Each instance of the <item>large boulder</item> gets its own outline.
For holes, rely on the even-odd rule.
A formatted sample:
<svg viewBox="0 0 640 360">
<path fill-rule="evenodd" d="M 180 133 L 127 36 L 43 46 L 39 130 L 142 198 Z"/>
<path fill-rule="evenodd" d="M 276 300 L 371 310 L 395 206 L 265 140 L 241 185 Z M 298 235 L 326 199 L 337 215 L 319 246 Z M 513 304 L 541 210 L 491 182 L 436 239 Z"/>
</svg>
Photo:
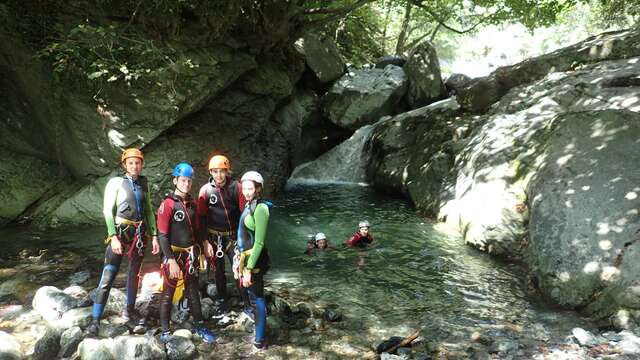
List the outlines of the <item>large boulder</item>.
<svg viewBox="0 0 640 360">
<path fill-rule="evenodd" d="M 52 322 L 60 319 L 64 313 L 71 309 L 78 307 L 79 303 L 78 299 L 74 298 L 55 287 L 51 286 L 44 286 L 37 290 L 32 302 L 33 308 L 46 320 Z"/>
<path fill-rule="evenodd" d="M 450 151 L 441 145 L 452 138 L 459 107 L 454 98 L 444 101 L 384 119 L 374 125 L 374 130 L 368 145 L 371 156 L 368 171 L 368 179 L 377 189 L 399 193 L 408 195 L 420 211 L 427 213 L 435 213 L 439 203 L 440 188 L 453 162 Z"/>
<path fill-rule="evenodd" d="M 448 94 L 456 94 L 459 90 L 459 89 L 463 87 L 473 79 L 465 74 L 455 73 L 447 77 L 444 83 Z"/>
<path fill-rule="evenodd" d="M 638 211 L 640 173 L 633 170 L 640 161 L 640 143 L 637 138 L 640 131 L 640 113 L 623 110 L 606 110 L 563 114 L 554 122 L 554 131 L 549 134 L 544 151 L 545 160 L 541 163 L 528 188 L 531 198 L 528 257 L 532 273 L 540 289 L 557 303 L 570 308 L 581 308 L 588 305 L 588 310 L 608 316 L 612 308 L 636 309 L 640 303 L 640 294 L 637 290 L 637 284 L 640 279 L 640 238 L 637 233 L 640 228 L 640 215 Z"/>
<path fill-rule="evenodd" d="M 633 169 L 638 160 L 639 145 L 637 138 L 640 115 L 640 89 L 636 78 L 640 71 L 640 57 L 625 60 L 611 60 L 582 66 L 578 69 L 550 74 L 540 81 L 514 88 L 496 103 L 489 114 L 476 118 L 469 137 L 461 143 L 452 177 L 440 210 L 440 218 L 459 229 L 466 242 L 484 250 L 505 256 L 526 257 L 533 281 L 547 297 L 567 308 L 581 309 L 600 318 L 616 315 L 615 322 L 630 318 L 632 323 L 640 320 L 638 291 L 636 287 L 640 271 L 636 257 L 638 252 L 635 232 L 640 228 L 637 198 L 639 176 Z"/>
<path fill-rule="evenodd" d="M 79 344 L 83 338 L 83 333 L 80 327 L 76 326 L 69 328 L 63 332 L 60 336 L 60 350 L 58 354 L 59 358 L 71 357 L 75 352 Z"/>
<path fill-rule="evenodd" d="M 621 86 L 630 81 L 640 69 L 635 61 L 617 60 L 590 65 L 578 70 L 551 74 L 542 81 L 513 89 L 496 104 L 491 115 L 474 118 L 472 131 L 468 139 L 460 142 L 462 148 L 458 153 L 452 181 L 448 186 L 438 216 L 461 231 L 467 243 L 489 252 L 510 257 L 520 257 L 527 241 L 528 204 L 533 195 L 526 192 L 527 186 L 543 159 L 542 151 L 546 146 L 546 141 L 560 115 L 568 112 L 597 111 L 613 107 L 640 112 L 640 90 L 633 86 Z M 620 86 L 611 86 L 612 82 Z"/>
<path fill-rule="evenodd" d="M 459 89 L 457 94 L 458 100 L 464 110 L 479 113 L 485 113 L 490 106 L 502 98 L 511 89 L 517 86 L 530 83 L 543 78 L 554 72 L 562 72 L 577 69 L 582 65 L 599 62 L 604 60 L 623 59 L 640 55 L 640 30 L 635 29 L 610 32 L 594 36 L 574 45 L 556 51 L 551 53 L 539 56 L 511 66 L 498 68 L 488 76 L 474 79 L 464 87 Z"/>
<path fill-rule="evenodd" d="M 0 359 L 7 360 L 20 360 L 24 358 L 21 348 L 20 342 L 13 336 L 3 331 L 0 331 Z"/>
<path fill-rule="evenodd" d="M 366 174 L 366 166 L 369 161 L 369 157 L 365 149 L 365 144 L 369 141 L 373 128 L 371 125 L 367 125 L 355 131 L 353 135 L 342 143 L 312 161 L 302 164 L 295 168 L 291 176 L 291 180 L 302 181 L 337 181 L 358 183 L 367 181 Z"/>
<path fill-rule="evenodd" d="M 419 108 L 444 98 L 447 93 L 441 75 L 439 62 L 436 51 L 432 44 L 428 41 L 424 41 L 411 50 L 406 63 L 403 68 L 407 75 L 408 81 L 408 88 L 406 96 L 408 105 L 412 109 Z"/>
<path fill-rule="evenodd" d="M 355 70 L 346 74 L 332 86 L 328 93 L 323 98 L 323 112 L 331 121 L 342 128 L 354 130 L 364 125 L 376 122 L 383 116 L 393 113 L 406 91 L 407 78 L 402 68 L 390 65 L 382 69 Z"/>
<path fill-rule="evenodd" d="M 311 32 L 304 35 L 303 39 L 297 43 L 297 48 L 304 56 L 307 64 L 319 80 L 323 83 L 329 83 L 339 78 L 344 72 L 345 68 L 345 64 L 334 41 L 328 37 L 323 37 L 317 34 Z"/>
<path fill-rule="evenodd" d="M 85 360 L 114 360 L 121 359 L 144 360 L 153 360 L 166 359 L 166 354 L 162 347 L 154 337 L 148 336 L 119 336 L 114 339 L 103 339 L 101 340 L 89 338 L 84 339 L 79 345 L 78 352 L 80 359 Z"/>
<path fill-rule="evenodd" d="M 42 331 L 40 331 L 36 337 L 36 343 L 35 341 L 32 357 L 33 360 L 46 360 L 50 359 L 58 353 L 60 349 L 60 340 L 61 336 L 59 331 L 51 327 L 47 327 Z"/>
</svg>

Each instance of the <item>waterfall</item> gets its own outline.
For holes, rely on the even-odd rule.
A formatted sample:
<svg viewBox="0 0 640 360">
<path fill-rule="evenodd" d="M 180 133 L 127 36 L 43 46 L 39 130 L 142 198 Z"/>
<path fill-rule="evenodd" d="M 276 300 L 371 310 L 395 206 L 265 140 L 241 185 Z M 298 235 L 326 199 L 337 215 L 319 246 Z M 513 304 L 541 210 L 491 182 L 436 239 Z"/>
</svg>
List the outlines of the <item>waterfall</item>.
<svg viewBox="0 0 640 360">
<path fill-rule="evenodd" d="M 369 139 L 373 130 L 373 125 L 367 125 L 360 128 L 348 139 L 339 145 L 312 161 L 302 164 L 295 168 L 290 178 L 289 182 L 298 183 L 307 183 L 312 182 L 325 183 L 330 182 L 347 183 L 366 183 L 366 166 L 369 159 L 364 150 L 364 146 Z"/>
</svg>

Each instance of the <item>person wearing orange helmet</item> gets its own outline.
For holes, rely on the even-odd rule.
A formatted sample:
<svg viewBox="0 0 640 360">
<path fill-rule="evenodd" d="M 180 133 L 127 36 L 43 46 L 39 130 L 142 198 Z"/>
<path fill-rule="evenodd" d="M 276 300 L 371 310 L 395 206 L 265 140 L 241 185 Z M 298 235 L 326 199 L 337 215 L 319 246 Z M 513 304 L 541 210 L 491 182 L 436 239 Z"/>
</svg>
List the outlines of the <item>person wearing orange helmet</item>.
<svg viewBox="0 0 640 360">
<path fill-rule="evenodd" d="M 107 244 L 102 275 L 96 293 L 92 313 L 92 320 L 86 330 L 88 335 L 94 336 L 98 333 L 100 319 L 108 299 L 109 293 L 119 269 L 124 255 L 129 258 L 129 266 L 126 285 L 126 305 L 122 312 L 122 317 L 128 322 L 137 320 L 137 325 L 144 325 L 144 319 L 135 309 L 135 303 L 138 287 L 139 273 L 146 245 L 148 235 L 152 235 L 152 254 L 157 254 L 160 250 L 157 238 L 157 231 L 155 217 L 151 204 L 147 179 L 141 173 L 144 162 L 144 157 L 140 149 L 130 148 L 123 151 L 120 162 L 126 174 L 109 179 L 105 188 L 103 209 L 108 235 L 105 241 Z"/>
<path fill-rule="evenodd" d="M 226 285 L 227 281 L 225 271 L 225 255 L 233 265 L 234 250 L 236 245 L 236 233 L 241 211 L 245 203 L 240 183 L 231 179 L 230 174 L 231 167 L 229 159 L 223 155 L 214 155 L 208 163 L 208 169 L 211 176 L 206 184 L 201 187 L 198 198 L 197 213 L 200 218 L 201 228 L 201 237 L 209 240 L 216 250 L 215 272 L 216 290 L 219 298 L 222 302 L 222 309 L 228 310 Z"/>
</svg>

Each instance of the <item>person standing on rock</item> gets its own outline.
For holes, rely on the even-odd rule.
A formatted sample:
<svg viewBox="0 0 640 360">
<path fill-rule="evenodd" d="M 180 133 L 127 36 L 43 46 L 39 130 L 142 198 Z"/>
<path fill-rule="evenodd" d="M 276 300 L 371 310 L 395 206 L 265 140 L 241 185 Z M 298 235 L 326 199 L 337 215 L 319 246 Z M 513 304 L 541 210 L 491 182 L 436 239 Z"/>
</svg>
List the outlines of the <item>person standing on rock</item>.
<svg viewBox="0 0 640 360">
<path fill-rule="evenodd" d="M 346 245 L 350 247 L 354 247 L 361 248 L 365 247 L 373 242 L 373 236 L 370 231 L 371 224 L 365 220 L 359 223 L 358 227 L 358 231 L 356 232 L 346 240 Z"/>
<path fill-rule="evenodd" d="M 168 194 L 158 209 L 158 222 L 159 240 L 162 253 L 161 273 L 163 278 L 163 288 L 160 303 L 160 319 L 162 330 L 160 341 L 167 343 L 171 337 L 169 322 L 171 317 L 172 301 L 181 299 L 183 291 L 186 291 L 190 310 L 195 322 L 195 333 L 208 343 L 214 342 L 216 338 L 204 325 L 198 283 L 198 275 L 200 267 L 200 255 L 204 251 L 209 256 L 213 256 L 213 249 L 210 243 L 197 238 L 199 223 L 196 203 L 189 194 L 192 186 L 193 167 L 186 163 L 180 163 L 173 169 L 173 182 L 175 189 L 173 193 Z"/>
<path fill-rule="evenodd" d="M 255 337 L 245 337 L 245 341 L 252 343 L 255 351 L 266 349 L 266 302 L 264 294 L 264 276 L 269 268 L 269 257 L 266 245 L 266 237 L 269 218 L 269 203 L 261 199 L 264 183 L 263 177 L 257 171 L 248 171 L 241 177 L 242 191 L 246 204 L 239 220 L 238 235 L 238 248 L 240 252 L 234 260 L 234 275 L 241 283 L 255 307 L 254 311 L 255 317 Z"/>
<path fill-rule="evenodd" d="M 121 264 L 124 254 L 129 258 L 129 265 L 126 286 L 126 305 L 122 312 L 123 320 L 136 322 L 144 330 L 145 320 L 135 309 L 135 302 L 138 288 L 140 267 L 143 259 L 148 235 L 152 235 L 152 253 L 156 255 L 159 251 L 155 217 L 152 210 L 147 179 L 141 175 L 144 162 L 144 157 L 140 149 L 130 148 L 123 151 L 121 158 L 121 162 L 125 172 L 124 176 L 115 177 L 110 179 L 106 186 L 104 196 L 103 211 L 108 233 L 104 264 L 101 278 L 97 288 L 92 313 L 92 320 L 86 330 L 88 335 L 93 336 L 97 335 L 101 318 L 112 286 Z"/>
<path fill-rule="evenodd" d="M 230 165 L 228 158 L 222 155 L 215 155 L 209 160 L 208 171 L 211 176 L 206 184 L 200 188 L 197 206 L 197 213 L 202 225 L 200 237 L 208 240 L 214 245 L 216 258 L 215 271 L 216 290 L 219 298 L 223 301 L 222 309 L 228 310 L 227 299 L 225 265 L 225 254 L 232 265 L 233 261 L 234 251 L 236 245 L 236 233 L 241 210 L 244 205 L 244 200 L 240 183 L 231 179 L 229 175 Z M 238 284 L 238 290 L 242 292 Z"/>
</svg>

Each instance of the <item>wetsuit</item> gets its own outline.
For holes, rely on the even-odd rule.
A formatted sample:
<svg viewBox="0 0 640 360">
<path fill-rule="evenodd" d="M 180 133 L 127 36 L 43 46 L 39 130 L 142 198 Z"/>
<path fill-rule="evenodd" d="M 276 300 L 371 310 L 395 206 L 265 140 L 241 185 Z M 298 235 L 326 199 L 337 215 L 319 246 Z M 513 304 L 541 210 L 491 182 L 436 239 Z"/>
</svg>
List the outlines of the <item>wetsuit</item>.
<svg viewBox="0 0 640 360">
<path fill-rule="evenodd" d="M 144 254 L 148 232 L 153 236 L 157 234 L 155 218 L 152 210 L 146 177 L 139 176 L 135 181 L 129 175 L 111 178 L 105 188 L 103 211 L 108 233 L 107 244 L 105 255 L 104 266 L 98 287 L 92 313 L 93 320 L 100 319 L 108 299 L 109 293 L 121 264 L 124 253 L 129 257 L 129 266 L 126 287 L 126 304 L 129 311 L 134 309 L 139 279 L 139 272 Z M 123 256 L 113 253 L 110 240 L 113 235 L 117 235 L 123 249 Z"/>
<path fill-rule="evenodd" d="M 217 292 L 222 300 L 227 298 L 224 254 L 233 264 L 234 251 L 236 244 L 236 232 L 241 211 L 245 201 L 241 189 L 240 183 L 227 177 L 223 187 L 218 187 L 212 177 L 208 183 L 202 186 L 199 193 L 197 211 L 201 226 L 200 233 L 200 239 L 209 239 L 217 254 L 222 255 L 215 263 L 215 279 Z"/>
<path fill-rule="evenodd" d="M 269 267 L 269 258 L 267 249 L 265 245 L 266 235 L 269 218 L 269 208 L 267 204 L 255 200 L 246 205 L 239 221 L 238 234 L 238 247 L 241 253 L 240 260 L 240 267 L 239 272 L 242 274 L 243 269 L 250 270 L 252 274 L 252 285 L 244 290 L 255 305 L 254 313 L 255 315 L 255 342 L 258 344 L 264 344 L 266 333 L 266 303 L 264 295 L 264 282 L 263 278 Z"/>
<path fill-rule="evenodd" d="M 196 215 L 196 203 L 189 195 L 184 199 L 172 193 L 164 199 L 158 210 L 158 238 L 162 253 L 162 263 L 161 267 L 163 280 L 163 290 L 160 307 L 160 320 L 163 331 L 169 330 L 169 324 L 172 300 L 176 289 L 184 287 L 188 299 L 190 311 L 197 325 L 203 322 L 198 284 L 199 256 L 203 248 L 202 242 L 195 239 L 199 225 L 199 221 Z M 169 259 L 175 259 L 182 273 L 182 279 L 169 279 Z"/>
<path fill-rule="evenodd" d="M 358 247 L 362 248 L 365 247 L 373 242 L 373 236 L 370 232 L 367 236 L 363 236 L 359 233 L 361 232 L 357 232 L 349 238 L 346 242 L 346 245 L 350 247 Z"/>
</svg>

